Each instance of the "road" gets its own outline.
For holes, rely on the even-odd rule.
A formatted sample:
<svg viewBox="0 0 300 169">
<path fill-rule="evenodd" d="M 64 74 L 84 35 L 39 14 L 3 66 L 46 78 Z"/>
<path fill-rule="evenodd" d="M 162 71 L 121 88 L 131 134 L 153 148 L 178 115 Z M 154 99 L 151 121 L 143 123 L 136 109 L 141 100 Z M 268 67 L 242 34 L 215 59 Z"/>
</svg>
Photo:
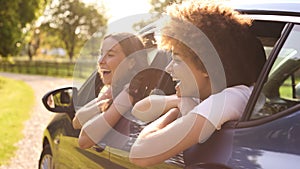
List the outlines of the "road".
<svg viewBox="0 0 300 169">
<path fill-rule="evenodd" d="M 47 111 L 43 106 L 41 100 L 42 96 L 47 92 L 53 89 L 63 86 L 71 86 L 73 82 L 71 78 L 59 78 L 43 76 L 33 75 L 26 75 L 20 74 L 6 73 L 0 72 L 0 76 L 7 77 L 13 79 L 21 80 L 25 82 L 33 88 L 35 95 L 35 104 L 32 110 L 32 114 L 30 119 L 25 122 L 24 127 L 23 134 L 24 132 L 24 138 L 15 145 L 20 148 L 17 150 L 16 155 L 11 160 L 9 165 L 5 166 L 0 166 L 0 169 L 38 169 L 38 162 L 39 158 L 42 148 L 42 141 L 43 131 L 51 118 L 53 114 Z"/>
</svg>

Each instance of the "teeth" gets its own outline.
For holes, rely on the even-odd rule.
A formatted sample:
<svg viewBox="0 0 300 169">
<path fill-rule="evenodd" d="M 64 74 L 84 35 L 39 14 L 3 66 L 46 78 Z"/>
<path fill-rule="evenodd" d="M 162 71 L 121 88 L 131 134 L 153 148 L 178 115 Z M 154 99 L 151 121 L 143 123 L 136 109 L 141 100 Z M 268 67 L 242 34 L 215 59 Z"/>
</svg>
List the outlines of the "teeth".
<svg viewBox="0 0 300 169">
<path fill-rule="evenodd" d="M 111 72 L 112 71 L 108 70 L 104 69 L 106 70 L 102 69 L 101 71 L 103 74 L 107 74 Z"/>
</svg>

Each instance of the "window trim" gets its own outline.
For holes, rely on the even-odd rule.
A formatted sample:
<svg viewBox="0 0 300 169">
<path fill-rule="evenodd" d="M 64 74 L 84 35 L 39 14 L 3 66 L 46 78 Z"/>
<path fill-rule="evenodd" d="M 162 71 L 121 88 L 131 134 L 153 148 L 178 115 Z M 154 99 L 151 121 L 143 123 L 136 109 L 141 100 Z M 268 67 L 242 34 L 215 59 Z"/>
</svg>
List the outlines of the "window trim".
<svg viewBox="0 0 300 169">
<path fill-rule="evenodd" d="M 285 116 L 287 116 L 296 112 L 296 111 L 300 112 L 300 104 L 298 104 L 294 106 L 287 109 L 283 111 L 270 116 L 258 119 L 247 121 L 235 123 L 235 128 L 246 128 L 254 126 L 260 125 L 276 120 Z"/>
<path fill-rule="evenodd" d="M 237 124 L 236 122 L 236 127 L 243 127 L 247 126 L 248 123 L 254 108 L 256 104 L 257 100 L 264 85 L 266 80 L 267 80 L 269 73 L 276 59 L 284 44 L 292 30 L 294 25 L 293 23 L 287 23 L 285 28 L 284 28 L 282 36 L 280 37 L 278 41 L 275 45 L 273 50 L 271 52 L 269 58 L 266 63 L 262 70 L 262 72 L 258 78 L 257 82 L 254 87 L 253 91 L 249 99 L 249 101 L 247 105 L 241 118 Z M 251 120 L 250 126 L 262 123 L 259 121 L 271 121 L 267 119 L 276 119 L 278 115 L 273 115 L 273 116 L 262 118 L 264 119 Z M 281 112 L 277 114 L 282 114 Z"/>
</svg>

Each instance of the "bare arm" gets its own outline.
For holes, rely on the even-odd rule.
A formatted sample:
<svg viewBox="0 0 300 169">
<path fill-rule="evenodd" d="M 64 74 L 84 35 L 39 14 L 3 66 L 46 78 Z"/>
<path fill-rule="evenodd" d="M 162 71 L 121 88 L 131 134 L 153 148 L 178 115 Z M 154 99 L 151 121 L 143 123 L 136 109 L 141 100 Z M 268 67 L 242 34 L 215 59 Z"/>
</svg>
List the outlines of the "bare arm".
<svg viewBox="0 0 300 169">
<path fill-rule="evenodd" d="M 94 145 L 100 141 L 107 133 L 113 126 L 115 126 L 124 113 L 128 111 L 132 106 L 131 103 L 133 99 L 132 98 L 124 89 L 115 99 L 111 106 L 108 109 L 108 110 L 98 115 L 89 121 L 85 124 L 84 125 L 79 136 L 79 138 L 78 142 L 80 147 L 83 148 L 88 148 Z"/>
<path fill-rule="evenodd" d="M 72 121 L 73 128 L 76 129 L 80 129 L 84 123 L 96 115 L 99 111 L 97 104 L 97 98 L 94 99 L 82 107 L 76 112 L 75 116 Z"/>
<path fill-rule="evenodd" d="M 98 97 L 94 99 L 85 105 L 77 111 L 75 116 L 72 121 L 72 126 L 73 124 L 74 129 L 81 129 L 82 127 L 86 122 L 97 114 L 100 113 L 101 107 L 104 104 L 112 97 L 111 94 L 111 88 L 108 88 L 104 93 L 100 93 Z"/>
<path fill-rule="evenodd" d="M 166 112 L 172 108 L 173 108 L 177 107 L 178 103 L 181 100 L 175 95 L 167 96 L 155 95 L 151 95 L 147 97 L 136 103 L 131 112 L 135 117 L 143 121 L 148 122 L 152 121 L 156 119 L 161 115 L 166 113 Z"/>
<path fill-rule="evenodd" d="M 174 119 L 177 114 L 178 116 L 178 109 L 171 109 L 171 110 L 148 126 L 142 131 L 137 140 L 132 147 L 130 153 L 130 161 L 135 164 L 144 167 L 153 165 L 158 164 L 179 153 L 191 146 L 199 142 L 199 136 L 203 136 L 204 129 L 208 131 L 208 133 L 205 137 L 209 136 L 215 129 L 212 124 L 203 117 L 199 115 L 191 113 L 184 116 L 175 120 Z"/>
</svg>

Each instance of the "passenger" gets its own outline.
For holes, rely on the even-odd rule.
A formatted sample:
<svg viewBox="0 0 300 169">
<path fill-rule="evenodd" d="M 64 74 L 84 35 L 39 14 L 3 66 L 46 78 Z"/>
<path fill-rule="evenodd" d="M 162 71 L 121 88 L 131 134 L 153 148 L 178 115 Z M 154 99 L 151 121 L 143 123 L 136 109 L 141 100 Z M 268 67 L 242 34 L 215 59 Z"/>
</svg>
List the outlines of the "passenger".
<svg viewBox="0 0 300 169">
<path fill-rule="evenodd" d="M 124 114 L 129 111 L 136 102 L 149 95 L 153 88 L 157 88 L 165 94 L 171 94 L 175 93 L 173 81 L 169 75 L 159 69 L 149 68 L 147 61 L 147 56 L 142 43 L 138 37 L 132 34 L 126 33 L 119 33 L 105 37 L 101 50 L 102 56 L 99 61 L 98 70 L 102 80 L 105 85 L 102 89 L 98 97 L 87 104 L 78 110 L 73 120 L 73 126 L 76 130 L 82 128 L 79 138 L 79 146 L 82 148 L 88 148 L 101 141 L 106 134 L 114 128 Z M 117 131 L 116 135 L 113 134 L 104 141 L 108 141 L 110 145 L 114 145 L 120 147 L 122 141 L 113 141 L 109 139 L 124 139 L 123 135 Z M 128 124 L 128 120 L 125 120 L 126 116 L 120 124 Z M 118 127 L 126 128 L 124 126 L 118 125 Z"/>
<path fill-rule="evenodd" d="M 167 22 L 162 28 L 162 35 L 159 47 L 172 52 L 172 61 L 166 69 L 170 73 L 174 80 L 179 81 L 176 87 L 176 95 L 168 96 L 150 96 L 138 102 L 133 108 L 132 114 L 145 121 L 154 121 L 144 128 L 131 148 L 129 157 L 131 162 L 137 165 L 145 167 L 158 164 L 196 144 L 205 142 L 216 130 L 220 130 L 222 125 L 226 122 L 232 120 L 238 120 L 241 116 L 251 94 L 254 85 L 265 62 L 265 55 L 263 47 L 259 40 L 253 35 L 250 29 L 251 21 L 232 9 L 222 4 L 215 1 L 201 1 L 189 0 L 179 4 L 173 4 L 167 8 Z"/>
<path fill-rule="evenodd" d="M 76 130 L 82 128 L 79 138 L 79 146 L 82 148 L 88 148 L 99 142 L 112 127 L 118 122 L 122 115 L 131 108 L 133 97 L 129 96 L 128 91 L 128 84 L 135 74 L 148 67 L 146 53 L 143 44 L 139 38 L 133 34 L 129 33 L 115 33 L 117 34 L 112 34 L 105 37 L 103 43 L 101 50 L 101 56 L 98 62 L 98 71 L 105 86 L 102 89 L 98 97 L 87 104 L 78 110 L 73 120 L 73 126 Z"/>
</svg>

